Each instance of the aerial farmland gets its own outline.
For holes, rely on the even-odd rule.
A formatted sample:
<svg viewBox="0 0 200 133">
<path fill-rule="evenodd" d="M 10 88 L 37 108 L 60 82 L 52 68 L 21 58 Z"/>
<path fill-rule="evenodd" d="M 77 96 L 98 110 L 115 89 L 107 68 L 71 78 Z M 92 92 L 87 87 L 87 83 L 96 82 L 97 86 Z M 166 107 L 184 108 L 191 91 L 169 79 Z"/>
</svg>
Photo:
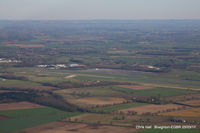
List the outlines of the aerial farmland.
<svg viewBox="0 0 200 133">
<path fill-rule="evenodd" d="M 115 21 L 4 21 L 0 21 L 0 133 L 97 133 L 111 133 L 115 132 L 126 133 L 168 133 L 199 133 L 200 127 L 200 32 L 200 20 L 162 20 L 147 21 L 143 20 L 137 21 Z M 167 129 L 152 128 L 155 126 L 166 126 Z M 175 129 L 168 129 L 172 125 L 180 125 Z M 173 32 L 173 36 L 169 35 Z"/>
</svg>

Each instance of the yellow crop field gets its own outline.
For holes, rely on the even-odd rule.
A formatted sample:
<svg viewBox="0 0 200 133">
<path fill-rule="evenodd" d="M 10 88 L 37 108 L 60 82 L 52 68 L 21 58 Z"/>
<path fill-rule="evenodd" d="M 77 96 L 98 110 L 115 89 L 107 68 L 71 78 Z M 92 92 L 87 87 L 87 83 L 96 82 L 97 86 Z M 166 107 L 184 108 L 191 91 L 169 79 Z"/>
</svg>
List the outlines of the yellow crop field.
<svg viewBox="0 0 200 133">
<path fill-rule="evenodd" d="M 168 112 L 162 113 L 159 115 L 170 116 L 176 116 L 191 117 L 200 117 L 200 108 L 190 108 L 192 109 L 180 110 L 172 112 Z"/>
</svg>

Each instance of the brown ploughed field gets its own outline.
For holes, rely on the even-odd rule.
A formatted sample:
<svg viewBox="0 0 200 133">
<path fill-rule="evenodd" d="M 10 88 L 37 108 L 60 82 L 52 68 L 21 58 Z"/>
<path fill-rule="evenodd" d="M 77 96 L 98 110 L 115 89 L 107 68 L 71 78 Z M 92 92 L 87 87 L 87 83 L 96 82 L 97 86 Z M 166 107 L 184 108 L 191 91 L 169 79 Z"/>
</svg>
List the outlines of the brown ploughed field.
<svg viewBox="0 0 200 133">
<path fill-rule="evenodd" d="M 78 105 L 80 104 L 81 106 L 81 104 L 92 105 L 105 105 L 116 104 L 123 103 L 125 100 L 126 102 L 126 100 L 122 98 L 108 97 L 86 97 L 84 98 L 71 99 L 67 101 L 71 102 L 70 103 Z"/>
<path fill-rule="evenodd" d="M 28 102 L 16 102 L 12 103 L 6 103 L 0 104 L 0 110 L 8 110 L 23 109 L 35 108 L 39 108 L 43 107 L 43 106 L 36 104 Z"/>
<path fill-rule="evenodd" d="M 188 100 L 190 101 L 179 102 L 179 103 L 191 106 L 195 106 L 193 107 L 198 106 L 200 107 L 200 100 Z"/>
<path fill-rule="evenodd" d="M 0 120 L 5 120 L 10 119 L 6 116 L 1 116 L 0 114 Z"/>
<path fill-rule="evenodd" d="M 43 47 L 45 46 L 40 44 L 36 45 L 32 45 L 18 44 L 7 44 L 7 46 L 13 46 L 23 48 L 36 48 Z"/>
<path fill-rule="evenodd" d="M 126 113 L 130 112 L 128 111 L 133 111 L 139 113 L 137 114 L 152 113 L 156 113 L 164 111 L 171 109 L 174 109 L 183 108 L 184 106 L 172 104 L 169 104 L 165 105 L 150 105 L 135 107 L 126 109 L 118 110 L 123 112 Z"/>
<path fill-rule="evenodd" d="M 106 126 L 90 124 L 75 123 L 65 122 L 54 122 L 50 123 L 38 126 L 33 128 L 29 128 L 17 133 L 25 133 L 23 132 L 32 133 L 132 133 L 137 130 L 136 129 L 128 127 L 124 127 L 110 126 Z"/>
</svg>

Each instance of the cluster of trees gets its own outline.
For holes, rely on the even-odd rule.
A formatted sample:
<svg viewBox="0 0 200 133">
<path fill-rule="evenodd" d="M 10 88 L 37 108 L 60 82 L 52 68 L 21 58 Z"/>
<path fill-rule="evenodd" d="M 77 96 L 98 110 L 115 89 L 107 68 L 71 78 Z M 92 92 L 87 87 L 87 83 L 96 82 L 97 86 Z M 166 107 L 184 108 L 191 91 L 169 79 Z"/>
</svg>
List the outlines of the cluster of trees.
<svg viewBox="0 0 200 133">
<path fill-rule="evenodd" d="M 109 81 L 84 81 L 84 82 L 82 81 L 78 82 L 67 81 L 60 83 L 56 84 L 50 83 L 42 83 L 42 85 L 46 86 L 50 86 L 60 88 L 62 89 L 73 88 L 89 87 L 93 87 L 104 86 L 116 85 L 120 85 L 124 84 L 126 85 L 129 83 L 125 83 L 124 81 L 124 83 Z"/>
<path fill-rule="evenodd" d="M 156 96 L 146 97 L 139 97 L 139 96 L 135 98 L 131 99 L 134 101 L 144 103 L 157 104 L 163 104 L 161 103 L 165 102 L 163 98 L 162 100 L 160 95 Z"/>
<path fill-rule="evenodd" d="M 17 88 L 1 88 L 1 90 L 9 90 L 9 92 L 6 92 L 0 93 L 0 101 L 3 102 L 24 101 L 28 101 L 42 105 L 47 106 L 53 107 L 56 108 L 67 111 L 79 111 L 83 112 L 85 110 L 74 105 L 69 103 L 60 96 L 49 91 L 34 90 L 26 89 L 21 89 L 21 90 Z"/>
<path fill-rule="evenodd" d="M 28 78 L 23 76 L 19 76 L 12 74 L 7 73 L 5 74 L 0 74 L 0 78 L 9 79 L 21 80 L 28 81 L 29 79 Z"/>
<path fill-rule="evenodd" d="M 71 94 L 71 95 L 76 96 L 82 97 L 86 97 L 90 96 L 90 92 L 83 92 L 79 93 L 78 91 L 78 93 L 75 91 L 74 90 Z"/>
<path fill-rule="evenodd" d="M 3 102 L 9 102 L 18 101 L 16 102 L 23 101 L 32 101 L 33 99 L 38 97 L 38 95 L 34 92 L 36 91 L 31 90 L 27 90 L 25 91 L 21 90 L 15 91 L 15 88 L 11 89 L 13 88 L 7 89 L 9 88 L 1 88 L 1 90 L 10 90 L 7 92 L 0 93 L 0 101 Z"/>
</svg>

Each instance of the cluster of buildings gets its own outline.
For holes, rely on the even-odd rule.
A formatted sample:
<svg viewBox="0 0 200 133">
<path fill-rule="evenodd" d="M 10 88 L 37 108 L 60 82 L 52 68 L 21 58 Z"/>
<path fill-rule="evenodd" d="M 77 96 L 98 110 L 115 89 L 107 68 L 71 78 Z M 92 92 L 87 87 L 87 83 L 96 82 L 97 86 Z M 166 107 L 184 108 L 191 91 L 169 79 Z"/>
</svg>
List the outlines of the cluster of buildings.
<svg viewBox="0 0 200 133">
<path fill-rule="evenodd" d="M 75 64 L 68 64 L 70 65 L 62 64 L 51 64 L 49 65 L 37 65 L 37 67 L 44 68 L 56 69 L 65 68 L 75 68 L 82 67 L 85 65 Z"/>
<path fill-rule="evenodd" d="M 20 63 L 22 61 L 16 60 L 6 59 L 4 58 L 0 58 L 0 63 Z"/>
</svg>

